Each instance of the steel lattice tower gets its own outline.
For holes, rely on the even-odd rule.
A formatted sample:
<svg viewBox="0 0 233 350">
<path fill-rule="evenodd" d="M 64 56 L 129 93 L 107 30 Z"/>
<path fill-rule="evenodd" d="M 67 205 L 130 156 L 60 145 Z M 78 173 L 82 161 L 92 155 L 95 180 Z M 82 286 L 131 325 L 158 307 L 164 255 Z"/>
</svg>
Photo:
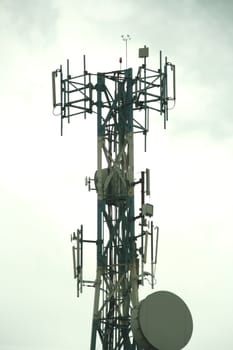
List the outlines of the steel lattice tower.
<svg viewBox="0 0 233 350">
<path fill-rule="evenodd" d="M 97 261 L 97 269 L 91 349 L 95 349 L 97 332 L 105 349 L 133 349 L 132 342 L 130 338 L 130 308 L 138 303 L 138 285 L 136 267 L 136 251 L 134 227 L 134 190 L 133 135 L 132 83 L 132 70 L 128 69 L 124 71 L 97 75 L 97 107 L 98 129 L 98 169 L 96 175 L 96 186 L 98 197 Z M 115 84 L 114 97 L 110 93 L 106 84 L 109 79 Z M 99 297 L 101 289 L 105 295 L 104 301 L 100 302 Z"/>
<path fill-rule="evenodd" d="M 139 286 L 144 284 L 144 279 L 150 277 L 152 289 L 154 285 L 155 264 L 157 260 L 158 228 L 154 226 L 151 220 L 153 213 L 153 206 L 145 202 L 145 197 L 150 193 L 150 179 L 149 170 L 141 171 L 141 179 L 135 180 L 134 175 L 134 133 L 141 133 L 146 137 L 148 131 L 149 109 L 157 111 L 163 116 L 164 128 L 168 119 L 168 105 L 169 101 L 175 102 L 175 66 L 166 60 L 162 63 L 162 55 L 160 51 L 160 66 L 158 70 L 147 69 L 146 58 L 149 52 L 148 47 L 139 50 L 139 57 L 143 58 L 144 62 L 139 68 L 135 79 L 131 68 L 104 73 L 91 74 L 86 69 L 85 55 L 83 75 L 77 76 L 71 76 L 69 70 L 69 61 L 67 61 L 67 74 L 64 79 L 62 66 L 52 73 L 53 91 L 53 108 L 60 108 L 61 120 L 61 135 L 63 131 L 63 121 L 79 114 L 97 113 L 97 170 L 93 179 L 85 179 L 90 190 L 93 182 L 97 195 L 97 235 L 96 240 L 88 240 L 84 238 L 82 225 L 72 236 L 74 243 L 73 250 L 74 276 L 77 280 L 77 296 L 81 293 L 84 285 L 91 283 L 95 290 L 91 340 L 90 350 L 97 350 L 97 344 L 101 344 L 101 350 L 130 350 L 141 349 L 133 337 L 131 321 L 131 312 L 138 306 L 139 300 L 138 294 Z M 93 282 L 87 281 L 83 278 L 83 243 L 95 243 L 97 252 L 97 264 L 96 277 Z M 134 192 L 136 184 L 141 186 L 141 207 L 139 213 L 135 216 L 135 208 Z M 172 96 L 168 97 L 168 68 L 171 72 Z M 150 272 L 145 271 L 144 267 L 147 262 L 147 255 L 151 256 L 149 260 Z M 139 221 L 139 230 L 135 228 L 135 224 Z M 59 94 L 55 93 L 59 88 Z"/>
</svg>

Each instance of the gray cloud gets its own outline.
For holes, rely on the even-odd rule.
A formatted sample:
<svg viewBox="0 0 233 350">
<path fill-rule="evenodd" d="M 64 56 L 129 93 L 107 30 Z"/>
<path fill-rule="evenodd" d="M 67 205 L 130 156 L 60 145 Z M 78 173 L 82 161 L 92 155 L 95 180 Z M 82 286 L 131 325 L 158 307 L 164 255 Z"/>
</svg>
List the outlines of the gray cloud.
<svg viewBox="0 0 233 350">
<path fill-rule="evenodd" d="M 4 0 L 1 3 L 1 9 L 3 22 L 0 24 L 5 27 L 5 34 L 9 33 L 15 35 L 20 42 L 24 45 L 32 45 L 33 47 L 46 45 L 52 40 L 55 35 L 56 25 L 56 21 L 58 14 L 58 12 L 54 2 L 52 1 L 41 0 L 37 1 L 24 0 L 16 2 L 11 0 L 10 1 Z"/>
</svg>

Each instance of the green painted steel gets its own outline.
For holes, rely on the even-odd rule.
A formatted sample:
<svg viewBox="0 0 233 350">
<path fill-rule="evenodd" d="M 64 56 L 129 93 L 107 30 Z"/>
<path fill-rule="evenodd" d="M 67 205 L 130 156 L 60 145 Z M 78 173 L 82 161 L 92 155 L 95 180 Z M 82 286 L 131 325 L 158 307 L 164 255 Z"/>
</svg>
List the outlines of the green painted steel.
<svg viewBox="0 0 233 350">
<path fill-rule="evenodd" d="M 97 235 L 99 243 L 97 250 L 97 273 L 96 280 L 100 278 L 100 283 L 95 289 L 95 300 L 99 300 L 94 305 L 94 320 L 92 330 L 91 350 L 95 350 L 97 338 L 103 349 L 107 350 L 118 349 L 136 349 L 136 345 L 133 341 L 131 330 L 131 309 L 136 305 L 132 305 L 131 294 L 138 294 L 138 288 L 132 284 L 130 279 L 133 272 L 133 268 L 136 264 L 136 251 L 134 237 L 134 209 L 133 172 L 128 170 L 133 167 L 133 147 L 129 145 L 129 140 L 133 138 L 132 68 L 124 71 L 109 73 L 97 73 L 97 93 L 98 145 L 98 166 L 96 180 L 98 184 L 97 190 L 98 198 L 98 228 Z M 113 82 L 113 88 L 109 87 Z"/>
</svg>

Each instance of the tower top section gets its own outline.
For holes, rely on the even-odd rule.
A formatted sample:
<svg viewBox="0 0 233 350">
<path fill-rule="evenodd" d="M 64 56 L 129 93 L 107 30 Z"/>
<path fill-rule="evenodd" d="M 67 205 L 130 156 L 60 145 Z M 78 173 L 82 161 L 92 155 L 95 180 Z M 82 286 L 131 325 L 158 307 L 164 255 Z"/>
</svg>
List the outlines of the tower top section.
<svg viewBox="0 0 233 350">
<path fill-rule="evenodd" d="M 68 59 L 65 70 L 61 64 L 58 69 L 52 72 L 53 104 L 54 114 L 60 115 L 61 121 L 61 135 L 63 135 L 63 124 L 65 119 L 70 123 L 71 118 L 83 114 L 85 119 L 88 114 L 97 113 L 98 105 L 97 106 L 98 82 L 98 76 L 102 76 L 103 80 L 109 80 L 109 86 L 107 89 L 103 83 L 104 95 L 107 100 L 102 102 L 104 107 L 110 103 L 114 98 L 115 84 L 119 82 L 124 85 L 129 83 L 131 79 L 132 92 L 130 100 L 126 103 L 132 105 L 133 112 L 139 111 L 138 118 L 134 118 L 134 133 L 142 132 L 145 138 L 149 129 L 149 110 L 157 111 L 163 118 L 164 129 L 168 120 L 168 110 L 174 107 L 176 99 L 176 90 L 175 85 L 176 81 L 175 72 L 175 65 L 169 62 L 166 56 L 163 58 L 161 50 L 159 53 L 159 67 L 155 69 L 148 68 L 146 59 L 149 57 L 149 48 L 145 46 L 139 49 L 139 57 L 144 59 L 143 64 L 139 66 L 136 76 L 125 73 L 132 68 L 123 69 L 102 73 L 90 73 L 86 67 L 86 58 L 84 54 L 83 59 L 83 73 L 79 75 L 72 75 L 70 71 L 70 65 Z M 129 40 L 129 38 L 123 36 L 123 40 Z M 124 103 L 124 98 L 121 102 Z"/>
</svg>

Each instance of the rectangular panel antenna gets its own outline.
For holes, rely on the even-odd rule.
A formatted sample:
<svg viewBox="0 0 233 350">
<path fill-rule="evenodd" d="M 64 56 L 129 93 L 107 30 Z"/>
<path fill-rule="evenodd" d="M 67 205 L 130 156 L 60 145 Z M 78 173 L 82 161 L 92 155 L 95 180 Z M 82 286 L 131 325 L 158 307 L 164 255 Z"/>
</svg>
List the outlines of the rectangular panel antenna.
<svg viewBox="0 0 233 350">
<path fill-rule="evenodd" d="M 147 168 L 146 171 L 146 195 L 150 196 L 150 169 Z"/>
</svg>

